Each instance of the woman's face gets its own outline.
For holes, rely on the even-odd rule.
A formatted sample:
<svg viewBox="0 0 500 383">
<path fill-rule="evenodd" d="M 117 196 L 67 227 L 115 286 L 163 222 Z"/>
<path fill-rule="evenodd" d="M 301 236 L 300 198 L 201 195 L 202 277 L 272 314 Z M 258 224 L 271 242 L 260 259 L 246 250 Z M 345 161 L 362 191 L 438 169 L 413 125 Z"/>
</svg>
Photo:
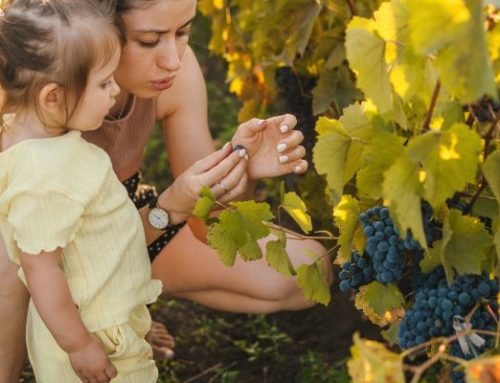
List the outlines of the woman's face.
<svg viewBox="0 0 500 383">
<path fill-rule="evenodd" d="M 188 41 L 192 21 L 196 12 L 196 0 L 161 0 L 152 2 L 152 6 L 146 8 L 131 10 L 122 15 L 125 29 L 126 43 L 122 50 L 122 54 L 118 68 L 115 74 L 116 81 L 123 90 L 142 98 L 150 98 L 158 96 L 161 92 L 171 87 L 182 64 L 184 54 Z"/>
</svg>

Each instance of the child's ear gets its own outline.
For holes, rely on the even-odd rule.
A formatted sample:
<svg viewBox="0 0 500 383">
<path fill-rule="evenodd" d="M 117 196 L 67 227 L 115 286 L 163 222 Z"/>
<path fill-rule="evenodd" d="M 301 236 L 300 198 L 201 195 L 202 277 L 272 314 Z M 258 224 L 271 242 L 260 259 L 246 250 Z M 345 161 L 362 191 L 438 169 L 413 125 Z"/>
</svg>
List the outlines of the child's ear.
<svg viewBox="0 0 500 383">
<path fill-rule="evenodd" d="M 56 114 L 60 112 L 63 104 L 63 96 L 64 96 L 62 88 L 58 84 L 54 83 L 50 83 L 45 85 L 42 89 L 39 94 L 39 104 L 42 110 L 47 113 Z"/>
</svg>

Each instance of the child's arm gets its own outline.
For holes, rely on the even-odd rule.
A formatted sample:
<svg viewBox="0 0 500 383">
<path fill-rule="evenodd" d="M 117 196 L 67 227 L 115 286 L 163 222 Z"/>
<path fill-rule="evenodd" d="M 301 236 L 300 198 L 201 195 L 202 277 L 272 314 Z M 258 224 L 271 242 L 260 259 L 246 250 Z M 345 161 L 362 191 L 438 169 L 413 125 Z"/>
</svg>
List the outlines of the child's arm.
<svg viewBox="0 0 500 383">
<path fill-rule="evenodd" d="M 82 322 L 71 296 L 69 288 L 64 274 L 59 266 L 58 261 L 62 250 L 58 249 L 52 252 L 45 252 L 35 255 L 21 253 L 21 265 L 25 273 L 29 290 L 38 313 L 54 337 L 59 346 L 68 354 L 75 373 L 84 381 L 106 383 L 118 374 L 102 347 L 89 333 Z"/>
</svg>

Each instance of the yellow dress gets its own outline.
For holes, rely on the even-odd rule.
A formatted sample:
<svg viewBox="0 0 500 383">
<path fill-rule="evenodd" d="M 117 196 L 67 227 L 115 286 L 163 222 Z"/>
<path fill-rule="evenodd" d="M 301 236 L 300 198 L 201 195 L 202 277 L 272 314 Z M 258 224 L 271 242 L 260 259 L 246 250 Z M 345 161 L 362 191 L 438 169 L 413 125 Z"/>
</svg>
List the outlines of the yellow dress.
<svg viewBox="0 0 500 383">
<path fill-rule="evenodd" d="M 143 227 L 137 210 L 128 197 L 125 189 L 114 174 L 109 158 L 103 150 L 85 141 L 76 130 L 59 137 L 25 140 L 0 153 L 0 230 L 6 243 L 10 259 L 19 264 L 20 250 L 32 254 L 63 248 L 60 263 L 65 274 L 74 302 L 87 329 L 103 344 L 119 374 L 112 382 L 143 383 L 156 382 L 157 374 L 150 347 L 144 339 L 151 320 L 145 305 L 154 302 L 161 292 L 161 282 L 150 278 L 151 273 Z M 72 370 L 67 354 L 58 346 L 36 311 L 34 304 L 30 304 L 27 329 L 27 340 L 29 355 L 38 383 L 64 383 L 81 382 Z M 20 277 L 25 281 L 24 275 L 20 269 Z"/>
</svg>

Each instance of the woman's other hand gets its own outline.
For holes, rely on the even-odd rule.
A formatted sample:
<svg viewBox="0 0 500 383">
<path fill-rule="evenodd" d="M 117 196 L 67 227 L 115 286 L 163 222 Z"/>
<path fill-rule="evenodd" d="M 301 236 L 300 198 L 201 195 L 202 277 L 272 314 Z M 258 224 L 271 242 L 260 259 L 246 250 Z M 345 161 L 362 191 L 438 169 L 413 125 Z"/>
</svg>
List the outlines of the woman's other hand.
<svg viewBox="0 0 500 383">
<path fill-rule="evenodd" d="M 247 149 L 249 157 L 248 166 L 248 175 L 251 181 L 267 177 L 275 177 L 291 173 L 303 173 L 307 170 L 308 164 L 303 158 L 306 153 L 305 148 L 300 145 L 304 139 L 303 134 L 299 131 L 293 130 L 297 123 L 296 118 L 292 115 L 287 114 L 270 118 L 265 120 L 253 119 L 240 125 L 232 139 L 232 143 L 233 147 L 240 145 Z"/>
<path fill-rule="evenodd" d="M 196 162 L 179 176 L 176 179 L 169 188 L 160 195 L 158 201 L 159 206 L 170 212 L 169 213 L 173 223 L 181 222 L 189 217 L 198 199 L 202 187 L 206 185 L 210 187 L 215 199 L 222 203 L 226 203 L 239 197 L 245 194 L 247 187 L 247 154 L 245 149 L 235 150 L 235 152 L 229 143 L 221 149 Z"/>
</svg>

